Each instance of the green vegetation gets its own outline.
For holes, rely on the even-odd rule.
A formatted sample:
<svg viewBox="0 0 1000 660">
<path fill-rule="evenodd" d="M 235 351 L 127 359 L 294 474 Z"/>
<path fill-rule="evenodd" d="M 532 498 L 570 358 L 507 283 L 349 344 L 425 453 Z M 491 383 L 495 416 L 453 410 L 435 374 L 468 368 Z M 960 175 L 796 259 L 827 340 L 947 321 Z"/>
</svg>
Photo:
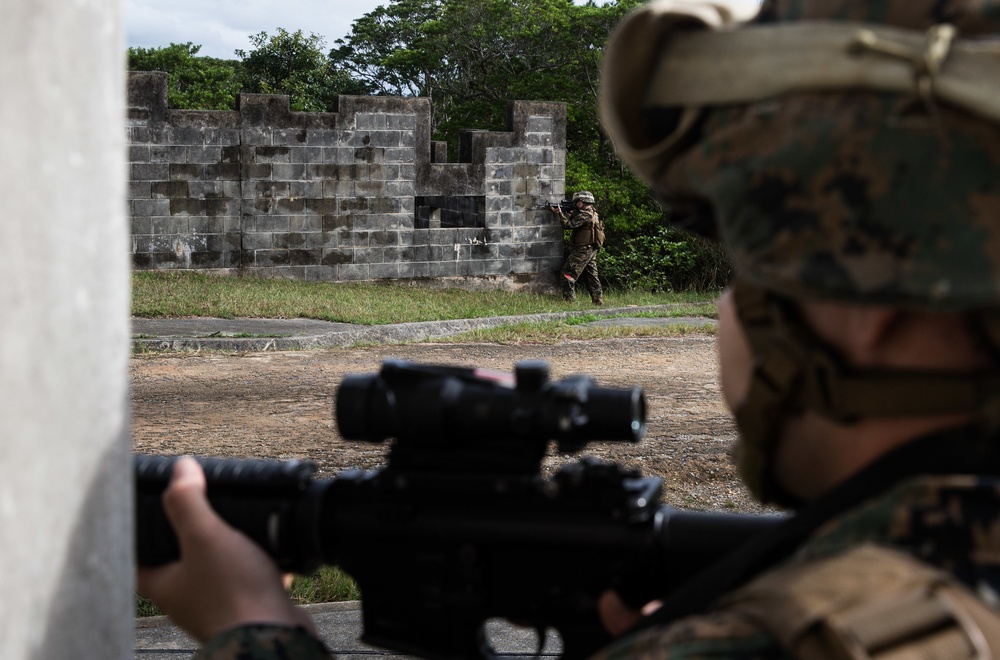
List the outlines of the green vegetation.
<svg viewBox="0 0 1000 660">
<path fill-rule="evenodd" d="M 594 309 L 585 295 L 573 303 L 567 303 L 557 296 L 504 291 L 470 291 L 455 289 L 430 289 L 402 284 L 309 282 L 245 277 L 224 277 L 189 271 L 153 272 L 133 272 L 132 314 L 141 317 L 181 317 L 186 316 L 280 318 L 307 318 L 370 325 L 436 320 L 475 318 Z M 605 294 L 606 307 L 669 305 L 681 303 L 712 303 L 718 292 L 650 293 L 638 290 L 626 291 L 609 290 Z"/>
<path fill-rule="evenodd" d="M 293 600 L 300 604 L 308 604 L 360 600 L 360 593 L 354 581 L 337 567 L 323 566 L 310 576 L 294 576 L 289 592 Z M 135 609 L 137 617 L 146 617 L 163 615 L 162 613 L 152 602 L 140 595 L 136 594 L 135 599 Z"/>
<path fill-rule="evenodd" d="M 324 566 L 310 576 L 295 576 L 289 593 L 296 602 L 303 604 L 359 600 L 360 593 L 353 579 L 336 567 Z"/>
<path fill-rule="evenodd" d="M 391 0 L 355 20 L 350 34 L 337 39 L 327 53 L 324 36 L 278 29 L 273 36 L 265 32 L 250 36 L 251 50 L 234 52 L 238 59 L 224 60 L 196 56 L 200 46 L 189 43 L 149 49 L 129 48 L 129 67 L 133 70 L 159 70 L 168 72 L 168 104 L 173 108 L 234 110 L 238 92 L 288 94 L 292 110 L 334 110 L 337 94 L 365 94 L 428 97 L 432 103 L 433 139 L 447 141 L 454 161 L 461 129 L 506 130 L 507 101 L 517 99 L 566 103 L 567 115 L 566 191 L 589 190 L 594 193 L 609 236 L 597 264 L 611 287 L 669 291 L 722 288 L 731 276 L 728 261 L 716 247 L 663 227 L 671 210 L 662 208 L 618 158 L 602 130 L 598 115 L 599 65 L 604 46 L 616 23 L 642 0 L 617 0 L 579 5 L 570 0 Z"/>
</svg>

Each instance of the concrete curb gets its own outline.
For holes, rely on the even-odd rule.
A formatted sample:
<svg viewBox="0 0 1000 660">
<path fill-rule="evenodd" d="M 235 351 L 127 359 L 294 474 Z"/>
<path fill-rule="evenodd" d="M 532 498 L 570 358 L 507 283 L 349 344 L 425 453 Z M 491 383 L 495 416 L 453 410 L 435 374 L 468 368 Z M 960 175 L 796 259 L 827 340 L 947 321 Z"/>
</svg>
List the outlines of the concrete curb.
<svg viewBox="0 0 1000 660">
<path fill-rule="evenodd" d="M 276 336 L 247 337 L 217 336 L 220 332 L 211 330 L 224 324 L 230 328 L 239 326 L 241 322 L 261 324 L 267 322 L 254 319 L 190 319 L 191 328 L 203 327 L 205 336 L 180 336 L 160 333 L 157 329 L 158 321 L 161 325 L 184 323 L 180 321 L 149 319 L 135 319 L 145 327 L 144 335 L 152 334 L 156 337 L 133 337 L 133 350 L 150 352 L 211 350 L 233 352 L 253 352 L 348 347 L 361 343 L 402 343 L 456 335 L 468 331 L 523 323 L 552 321 L 587 315 L 613 316 L 676 309 L 678 305 L 609 308 L 551 313 L 406 323 L 377 326 L 357 326 L 341 323 L 311 322 L 306 329 L 313 329 L 327 325 L 331 330 L 312 334 L 295 334 L 303 320 L 288 320 L 282 324 L 291 328 L 292 334 L 283 334 L 289 330 L 281 329 L 267 332 Z M 678 317 L 674 318 L 606 318 L 596 321 L 594 325 L 638 325 L 642 322 L 659 325 L 712 324 L 713 320 L 697 317 Z"/>
</svg>

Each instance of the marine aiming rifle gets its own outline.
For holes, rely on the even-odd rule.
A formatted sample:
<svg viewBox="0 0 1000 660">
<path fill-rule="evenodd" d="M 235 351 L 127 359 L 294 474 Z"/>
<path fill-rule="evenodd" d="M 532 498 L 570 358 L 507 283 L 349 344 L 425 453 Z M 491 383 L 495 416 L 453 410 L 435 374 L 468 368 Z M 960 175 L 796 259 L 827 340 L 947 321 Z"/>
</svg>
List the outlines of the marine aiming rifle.
<svg viewBox="0 0 1000 660">
<path fill-rule="evenodd" d="M 321 564 L 338 565 L 355 579 L 361 592 L 364 642 L 427 658 L 472 658 L 493 656 L 483 626 L 488 619 L 501 617 L 561 633 L 564 658 L 584 658 L 611 641 L 598 621 L 596 602 L 603 590 L 616 587 L 632 603 L 642 603 L 665 593 L 751 536 L 775 525 L 776 517 L 686 512 L 660 504 L 661 481 L 611 463 L 586 458 L 567 464 L 547 479 L 540 469 L 551 439 L 561 453 L 578 452 L 591 440 L 638 442 L 645 432 L 645 400 L 641 389 L 601 388 L 585 374 L 551 382 L 546 362 L 519 362 L 514 374 L 386 360 L 377 374 L 347 376 L 339 387 L 334 411 L 343 438 L 377 443 L 393 438 L 385 467 L 372 471 L 349 470 L 329 479 L 314 479 L 315 466 L 307 462 L 203 459 L 210 501 L 221 516 L 262 546 L 286 572 L 309 573 Z M 137 554 L 140 565 L 155 565 L 178 558 L 177 541 L 162 511 L 161 494 L 169 479 L 174 458 L 139 455 L 135 463 L 137 483 Z"/>
</svg>

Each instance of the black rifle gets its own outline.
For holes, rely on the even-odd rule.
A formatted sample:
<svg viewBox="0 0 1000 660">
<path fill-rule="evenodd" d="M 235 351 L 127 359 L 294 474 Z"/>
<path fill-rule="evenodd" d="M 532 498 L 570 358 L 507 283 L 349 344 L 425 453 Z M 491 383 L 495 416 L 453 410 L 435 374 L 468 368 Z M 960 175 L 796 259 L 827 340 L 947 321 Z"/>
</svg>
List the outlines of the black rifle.
<svg viewBox="0 0 1000 660">
<path fill-rule="evenodd" d="M 308 573 L 321 564 L 338 565 L 355 579 L 362 594 L 364 642 L 428 658 L 489 657 L 492 653 L 482 628 L 487 619 L 501 617 L 561 632 L 564 658 L 584 658 L 610 641 L 597 619 L 596 602 L 603 590 L 616 587 L 633 603 L 643 603 L 665 593 L 748 538 L 778 522 L 777 517 L 679 511 L 660 504 L 661 480 L 587 457 L 562 467 L 550 478 L 542 477 L 541 464 L 552 438 L 561 453 L 576 452 L 592 440 L 639 441 L 645 430 L 645 400 L 641 389 L 598 388 L 591 377 L 579 375 L 551 382 L 546 362 L 519 362 L 514 374 L 386 360 L 379 374 L 346 376 L 336 397 L 336 418 L 343 438 L 376 442 L 394 438 L 385 467 L 374 471 L 349 470 L 329 479 L 313 479 L 314 465 L 302 462 L 202 459 L 210 500 L 220 515 L 264 547 L 284 571 Z M 160 498 L 170 475 L 174 458 L 142 456 L 136 458 L 137 496 L 137 555 L 140 565 L 155 565 L 178 558 L 177 541 L 164 515 Z"/>
<path fill-rule="evenodd" d="M 543 206 L 547 209 L 549 209 L 558 207 L 564 215 L 568 215 L 575 207 L 574 201 L 568 199 L 564 199 L 557 203 L 548 202 Z"/>
</svg>

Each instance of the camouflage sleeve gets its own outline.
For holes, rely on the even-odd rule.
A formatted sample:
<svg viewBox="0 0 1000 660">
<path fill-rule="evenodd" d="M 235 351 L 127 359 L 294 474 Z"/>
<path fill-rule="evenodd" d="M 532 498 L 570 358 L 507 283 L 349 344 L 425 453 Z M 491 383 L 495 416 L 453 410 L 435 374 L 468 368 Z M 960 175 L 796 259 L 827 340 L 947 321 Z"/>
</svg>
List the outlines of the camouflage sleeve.
<svg viewBox="0 0 1000 660">
<path fill-rule="evenodd" d="M 571 214 L 568 220 L 568 226 L 573 229 L 577 229 L 588 225 L 593 222 L 594 214 L 588 210 L 579 210 Z"/>
<path fill-rule="evenodd" d="M 282 626 L 271 624 L 254 624 L 235 628 L 216 635 L 200 650 L 194 656 L 195 660 L 325 660 L 333 657 L 320 640 L 314 637 L 301 627 Z"/>
<path fill-rule="evenodd" d="M 683 620 L 664 628 L 652 628 L 624 636 L 594 656 L 592 660 L 646 659 L 669 660 L 783 660 L 790 657 L 770 636 L 743 618 L 717 613 Z"/>
</svg>

